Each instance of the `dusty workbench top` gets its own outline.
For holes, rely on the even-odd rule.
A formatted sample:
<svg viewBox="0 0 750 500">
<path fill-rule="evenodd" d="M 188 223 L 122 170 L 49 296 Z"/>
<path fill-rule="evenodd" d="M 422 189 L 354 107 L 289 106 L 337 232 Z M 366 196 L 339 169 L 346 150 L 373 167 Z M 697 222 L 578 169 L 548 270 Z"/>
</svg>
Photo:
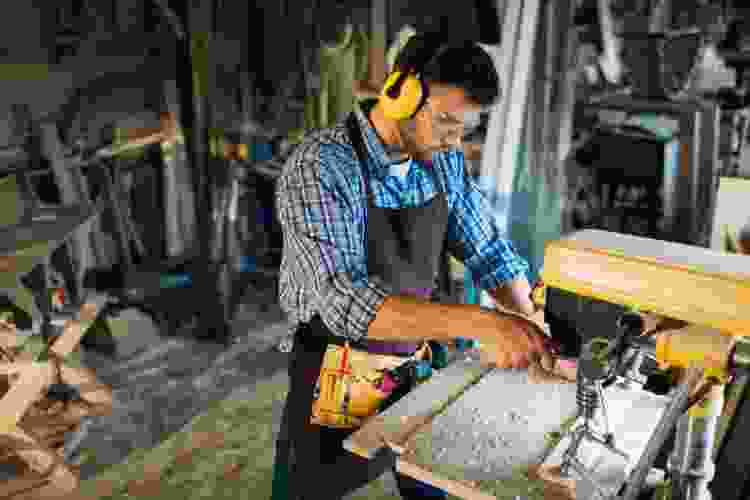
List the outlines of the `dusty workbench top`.
<svg viewBox="0 0 750 500">
<path fill-rule="evenodd" d="M 0 228 L 0 256 L 11 256 L 41 245 L 39 251 L 44 255 L 51 253 L 54 249 L 85 223 L 91 220 L 98 210 L 93 206 L 76 205 L 70 206 L 40 209 L 33 214 L 31 221 Z"/>
<path fill-rule="evenodd" d="M 547 433 L 559 430 L 560 426 L 575 410 L 575 384 L 533 385 L 533 390 L 526 370 L 494 370 L 482 364 L 477 353 L 456 354 L 448 367 L 435 373 L 433 377 L 386 411 L 372 419 L 345 443 L 347 450 L 368 458 L 384 445 L 382 438 L 403 450 L 398 466 L 401 472 L 438 486 L 457 497 L 480 500 L 498 498 L 514 499 L 517 494 L 533 499 L 536 486 L 521 473 L 523 463 L 539 462 L 548 450 Z"/>
<path fill-rule="evenodd" d="M 400 472 L 437 486 L 457 497 L 471 500 L 514 499 L 518 496 L 530 500 L 543 498 L 542 485 L 526 476 L 529 467 L 539 464 L 554 451 L 550 437 L 572 423 L 576 413 L 576 386 L 572 383 L 532 383 L 527 370 L 502 370 L 483 367 L 475 354 L 461 356 L 386 411 L 372 419 L 345 443 L 347 450 L 369 458 L 382 447 L 384 438 L 401 453 L 398 463 Z M 657 423 L 659 415 L 653 412 L 652 424 Z M 654 407 L 649 398 L 644 410 Z M 642 420 L 631 424 L 644 427 Z"/>
</svg>

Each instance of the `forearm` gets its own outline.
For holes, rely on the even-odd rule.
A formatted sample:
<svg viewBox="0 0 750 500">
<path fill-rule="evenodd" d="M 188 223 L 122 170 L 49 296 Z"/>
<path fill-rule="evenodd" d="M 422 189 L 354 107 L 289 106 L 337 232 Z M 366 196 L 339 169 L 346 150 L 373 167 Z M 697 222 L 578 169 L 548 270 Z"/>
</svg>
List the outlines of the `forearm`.
<svg viewBox="0 0 750 500">
<path fill-rule="evenodd" d="M 462 336 L 474 338 L 481 340 L 489 335 L 496 336 L 498 329 L 498 315 L 488 312 L 483 312 L 477 305 L 459 304 L 439 304 L 407 296 L 389 296 L 385 300 L 368 328 L 367 338 L 384 341 L 417 341 L 428 340 L 445 341 Z"/>
</svg>

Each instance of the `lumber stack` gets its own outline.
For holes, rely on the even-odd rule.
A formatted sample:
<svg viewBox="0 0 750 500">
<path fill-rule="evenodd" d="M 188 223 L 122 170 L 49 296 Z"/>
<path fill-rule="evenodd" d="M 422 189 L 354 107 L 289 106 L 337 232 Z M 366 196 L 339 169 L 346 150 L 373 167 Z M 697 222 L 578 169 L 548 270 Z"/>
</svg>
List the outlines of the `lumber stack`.
<svg viewBox="0 0 750 500">
<path fill-rule="evenodd" d="M 0 483 L 0 498 L 11 500 L 29 500 L 59 498 L 77 490 L 79 479 L 76 468 L 65 463 L 64 448 L 66 437 L 78 430 L 84 418 L 109 414 L 112 407 L 112 394 L 110 388 L 99 383 L 94 373 L 90 370 L 66 361 L 78 350 L 81 338 L 98 313 L 100 308 L 94 301 L 83 305 L 74 319 L 67 321 L 61 334 L 47 343 L 40 355 L 24 348 L 28 340 L 17 335 L 15 324 L 5 319 L 0 322 L 0 463 L 10 464 L 16 472 L 15 477 Z"/>
</svg>

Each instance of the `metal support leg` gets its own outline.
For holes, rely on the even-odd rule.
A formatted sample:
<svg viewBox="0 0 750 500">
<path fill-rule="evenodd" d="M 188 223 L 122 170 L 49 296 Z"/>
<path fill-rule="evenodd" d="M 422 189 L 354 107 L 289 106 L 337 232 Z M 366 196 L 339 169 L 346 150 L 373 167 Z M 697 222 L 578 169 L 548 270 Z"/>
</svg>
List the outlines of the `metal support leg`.
<svg viewBox="0 0 750 500">
<path fill-rule="evenodd" d="M 198 336 L 225 341 L 228 337 L 228 330 L 220 303 L 217 299 L 217 278 L 216 267 L 211 260 L 212 225 L 211 220 L 211 196 L 212 186 L 209 175 L 210 153 L 209 149 L 211 120 L 211 108 L 208 96 L 210 69 L 208 46 L 212 30 L 214 2 L 189 2 L 180 13 L 185 21 L 187 29 L 186 44 L 179 44 L 179 63 L 178 80 L 181 117 L 193 175 L 193 185 L 196 196 L 196 213 L 198 244 L 200 248 L 200 256 L 194 277 L 195 287 L 204 293 L 199 316 Z"/>
<path fill-rule="evenodd" d="M 697 404 L 682 419 L 682 425 L 678 429 L 679 436 L 677 441 L 682 445 L 682 449 L 675 447 L 675 452 L 681 456 L 681 465 L 678 479 L 674 484 L 679 487 L 673 490 L 673 500 L 711 500 L 712 496 L 708 488 L 715 472 L 713 453 L 718 421 L 721 415 L 724 401 L 723 386 L 716 385 L 712 389 L 705 401 Z"/>
<path fill-rule="evenodd" d="M 690 368 L 686 374 L 685 379 L 675 392 L 672 399 L 663 413 L 658 424 L 637 464 L 628 477 L 627 485 L 621 500 L 637 500 L 650 470 L 664 443 L 680 417 L 683 414 L 691 393 L 703 376 L 702 371 Z"/>
<path fill-rule="evenodd" d="M 111 208 L 116 228 L 115 232 L 120 254 L 120 261 L 122 262 L 125 273 L 130 272 L 133 268 L 133 258 L 131 250 L 130 241 L 128 237 L 129 229 L 123 211 L 117 182 L 115 181 L 117 173 L 112 173 L 109 165 L 105 165 L 100 168 L 101 177 L 103 181 L 104 194 L 107 198 L 108 204 Z"/>
<path fill-rule="evenodd" d="M 670 480 L 672 495 L 672 500 L 680 500 L 683 496 L 684 487 L 682 483 L 682 472 L 685 459 L 684 455 L 687 449 L 686 441 L 689 431 L 689 415 L 683 415 L 678 420 L 675 431 L 675 440 L 673 449 L 668 460 L 668 472 Z"/>
</svg>

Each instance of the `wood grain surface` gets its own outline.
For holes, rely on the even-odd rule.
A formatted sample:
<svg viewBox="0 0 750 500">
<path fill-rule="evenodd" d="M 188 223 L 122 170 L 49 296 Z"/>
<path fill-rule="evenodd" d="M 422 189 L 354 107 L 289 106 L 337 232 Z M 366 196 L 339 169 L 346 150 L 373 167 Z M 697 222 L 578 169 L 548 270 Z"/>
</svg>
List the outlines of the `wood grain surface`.
<svg viewBox="0 0 750 500">
<path fill-rule="evenodd" d="M 668 317 L 718 329 L 734 335 L 745 335 L 750 329 L 750 268 L 746 256 L 721 253 L 697 247 L 596 230 L 585 230 L 574 234 L 569 238 L 549 243 L 546 248 L 543 278 L 547 286 Z"/>
</svg>

